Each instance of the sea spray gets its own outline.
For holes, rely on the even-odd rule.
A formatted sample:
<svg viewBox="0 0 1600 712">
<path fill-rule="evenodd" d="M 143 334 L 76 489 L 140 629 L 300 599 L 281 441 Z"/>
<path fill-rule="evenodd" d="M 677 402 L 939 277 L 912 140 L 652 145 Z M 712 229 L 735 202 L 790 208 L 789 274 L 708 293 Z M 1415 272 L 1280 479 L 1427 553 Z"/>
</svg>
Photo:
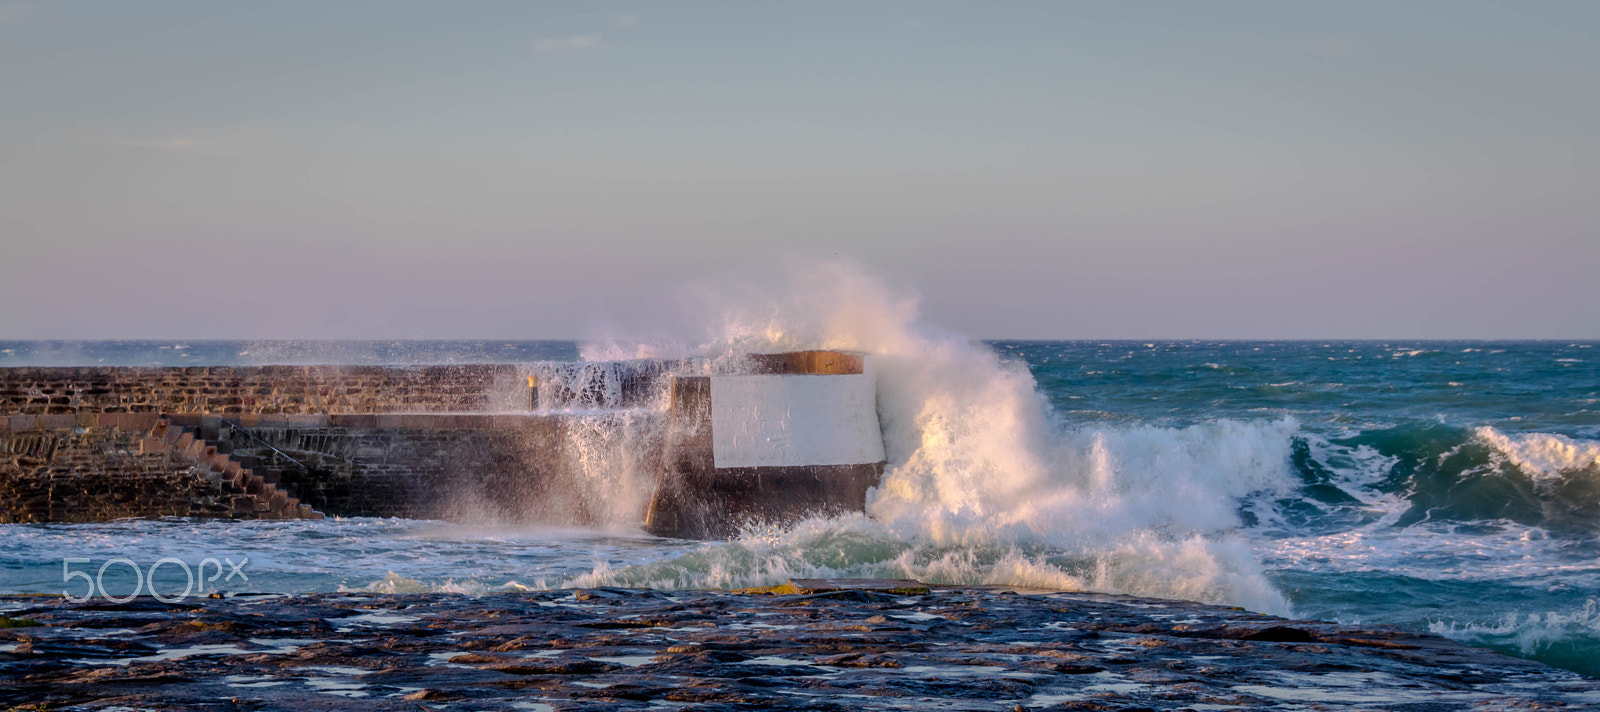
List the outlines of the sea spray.
<svg viewBox="0 0 1600 712">
<path fill-rule="evenodd" d="M 641 515 L 653 492 L 661 464 L 659 458 L 665 417 L 658 409 L 640 408 L 570 416 L 566 419 L 564 451 L 571 462 L 563 471 L 568 474 L 553 484 L 567 492 L 574 506 L 566 509 L 544 509 L 542 522 L 549 524 L 579 525 L 601 530 L 622 532 L 637 531 Z"/>
<path fill-rule="evenodd" d="M 988 347 L 920 323 L 915 295 L 891 288 L 848 262 L 792 266 L 780 284 L 700 294 L 707 325 L 701 339 L 667 347 L 659 338 L 646 347 L 616 339 L 584 347 L 585 357 L 643 353 L 727 360 L 744 353 L 815 349 L 859 350 L 871 354 L 888 463 L 881 485 L 869 495 L 868 517 L 854 516 L 807 521 L 787 529 L 748 531 L 736 540 L 642 567 L 598 570 L 573 584 L 611 583 L 671 587 L 767 585 L 791 576 L 894 575 L 947 583 L 980 583 L 1087 589 L 1227 603 L 1287 614 L 1288 602 L 1270 585 L 1238 534 L 1237 500 L 1255 491 L 1289 489 L 1288 465 L 1293 419 L 1254 423 L 1226 421 L 1184 428 L 1069 428 L 1057 417 L 1024 364 L 1002 360 Z"/>
</svg>

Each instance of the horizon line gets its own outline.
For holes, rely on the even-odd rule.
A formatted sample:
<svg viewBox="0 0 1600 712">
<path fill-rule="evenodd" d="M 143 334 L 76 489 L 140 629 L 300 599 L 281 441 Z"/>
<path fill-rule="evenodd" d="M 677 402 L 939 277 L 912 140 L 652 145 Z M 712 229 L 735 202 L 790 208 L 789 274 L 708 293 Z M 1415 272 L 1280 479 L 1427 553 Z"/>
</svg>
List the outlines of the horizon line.
<svg viewBox="0 0 1600 712">
<path fill-rule="evenodd" d="M 1600 343 L 1600 337 L 1575 337 L 1555 336 L 1533 337 L 1425 337 L 1384 336 L 1380 337 L 967 337 L 972 341 L 995 342 L 1147 342 L 1173 343 L 1216 342 L 1371 342 L 1396 341 L 1431 342 L 1537 342 L 1560 341 Z M 412 342 L 491 342 L 514 343 L 548 342 L 567 343 L 597 343 L 604 339 L 561 338 L 449 337 L 194 337 L 72 338 L 0 338 L 0 343 L 68 343 L 179 342 L 212 343 L 235 342 L 315 342 L 338 343 Z"/>
</svg>

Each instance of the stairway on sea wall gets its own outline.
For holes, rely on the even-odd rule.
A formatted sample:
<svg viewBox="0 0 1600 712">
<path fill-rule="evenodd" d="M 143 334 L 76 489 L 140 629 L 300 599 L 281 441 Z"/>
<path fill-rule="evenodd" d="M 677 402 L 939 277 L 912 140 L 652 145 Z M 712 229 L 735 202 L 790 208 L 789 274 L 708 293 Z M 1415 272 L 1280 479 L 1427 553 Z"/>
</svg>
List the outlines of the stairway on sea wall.
<svg viewBox="0 0 1600 712">
<path fill-rule="evenodd" d="M 288 490 L 279 487 L 277 473 L 269 471 L 256 472 L 261 460 L 255 457 L 231 457 L 229 446 L 215 444 L 214 440 L 196 434 L 198 428 L 174 426 L 170 419 L 162 419 L 139 444 L 143 452 L 174 452 L 188 459 L 201 468 L 203 476 L 220 488 L 228 503 L 230 516 L 263 519 L 323 519 L 324 515 L 291 495 Z"/>
<path fill-rule="evenodd" d="M 78 416 L 0 416 L 0 518 L 4 522 L 99 521 L 124 517 L 174 516 L 264 519 L 320 519 L 323 515 L 247 467 L 250 461 L 237 459 L 197 435 L 196 431 L 151 414 L 101 414 Z"/>
</svg>

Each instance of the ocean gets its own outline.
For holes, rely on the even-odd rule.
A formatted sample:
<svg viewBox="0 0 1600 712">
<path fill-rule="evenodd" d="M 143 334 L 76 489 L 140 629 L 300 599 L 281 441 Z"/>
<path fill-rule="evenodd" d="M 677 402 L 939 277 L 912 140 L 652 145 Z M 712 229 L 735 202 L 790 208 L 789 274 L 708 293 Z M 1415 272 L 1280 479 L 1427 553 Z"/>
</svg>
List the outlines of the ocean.
<svg viewBox="0 0 1600 712">
<path fill-rule="evenodd" d="M 86 559 L 89 572 L 118 556 L 147 567 L 160 558 L 248 560 L 224 588 L 231 591 L 444 591 L 465 595 L 505 589 L 605 585 L 695 588 L 766 585 L 794 576 L 901 576 L 930 581 L 1081 589 L 1224 603 L 1267 613 L 1423 630 L 1600 677 L 1600 344 L 1583 342 L 1377 341 L 972 341 L 889 317 L 776 330 L 771 321 L 687 345 L 550 342 L 0 342 L 0 366 L 527 362 L 804 346 L 859 348 L 876 354 L 880 411 L 890 465 L 865 514 L 813 519 L 786 528 L 753 526 L 731 542 L 693 542 L 647 537 L 626 517 L 580 528 L 559 520 L 532 527 L 360 518 L 308 522 L 124 521 L 95 524 L 0 525 L 0 592 L 59 593 L 83 584 L 63 581 L 65 558 Z M 134 587 L 132 570 L 120 564 L 103 569 L 103 588 Z M 639 487 L 649 473 L 617 472 L 617 488 Z M 168 565 L 160 580 L 183 588 L 182 572 Z"/>
</svg>

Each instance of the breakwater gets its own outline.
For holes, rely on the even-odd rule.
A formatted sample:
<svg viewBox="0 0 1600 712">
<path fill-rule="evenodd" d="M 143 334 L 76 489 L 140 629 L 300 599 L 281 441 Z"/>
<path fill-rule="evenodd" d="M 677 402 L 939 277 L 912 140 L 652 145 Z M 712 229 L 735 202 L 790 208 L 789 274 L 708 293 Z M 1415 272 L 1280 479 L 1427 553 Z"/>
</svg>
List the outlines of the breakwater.
<svg viewBox="0 0 1600 712">
<path fill-rule="evenodd" d="M 596 526 L 640 526 L 670 536 L 724 537 L 749 521 L 777 522 L 814 512 L 860 510 L 884 467 L 871 381 L 861 354 L 817 351 L 750 355 L 730 363 L 667 360 L 413 367 L 330 366 L 137 368 L 0 368 L 0 522 L 99 521 L 121 517 L 182 516 L 253 518 L 316 518 L 325 514 Z"/>
</svg>

